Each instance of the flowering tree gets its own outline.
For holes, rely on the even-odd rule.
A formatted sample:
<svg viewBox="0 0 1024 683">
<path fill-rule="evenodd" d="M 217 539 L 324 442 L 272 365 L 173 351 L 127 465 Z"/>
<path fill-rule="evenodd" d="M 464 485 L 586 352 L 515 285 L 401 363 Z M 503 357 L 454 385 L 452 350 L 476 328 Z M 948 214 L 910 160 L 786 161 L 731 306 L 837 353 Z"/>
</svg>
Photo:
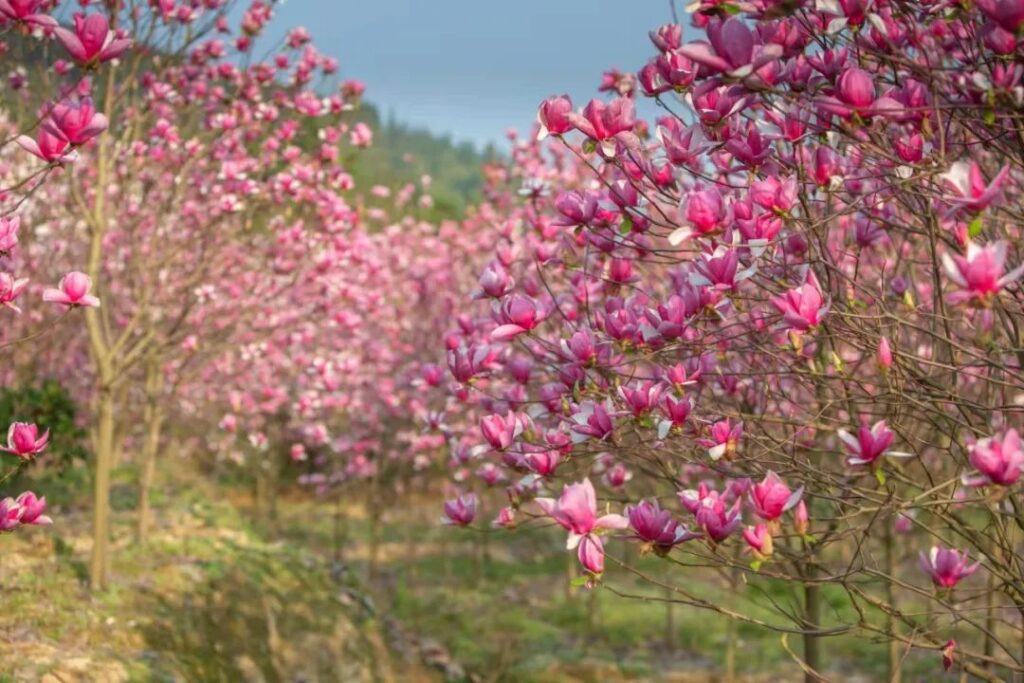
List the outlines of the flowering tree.
<svg viewBox="0 0 1024 683">
<path fill-rule="evenodd" d="M 731 3 L 710 0 L 690 8 L 699 39 L 686 40 L 678 21 L 651 32 L 655 55 L 637 75 L 609 71 L 601 88 L 610 96 L 579 109 L 564 95 L 541 104 L 537 137 L 553 136 L 553 146 L 527 140 L 516 146 L 510 168 L 490 175 L 507 226 L 480 277 L 480 296 L 487 300 L 447 338 L 450 393 L 463 407 L 447 418 L 455 464 L 498 472 L 512 483 L 494 524 L 506 527 L 554 522 L 567 530 L 588 584 L 616 590 L 614 573 L 627 573 L 668 589 L 670 599 L 803 639 L 803 656 L 794 655 L 810 681 L 823 678 L 822 639 L 856 634 L 889 642 L 890 680 L 896 680 L 907 651 L 941 650 L 943 662 L 987 681 L 1024 673 L 1024 517 L 1017 488 L 1024 456 L 1021 446 L 1021 211 L 1014 199 L 1024 180 L 1020 151 L 1024 6 L 1015 0 L 986 0 L 969 7 L 952 3 L 773 2 Z M 771 620 L 706 598 L 692 583 L 703 565 L 727 568 L 755 587 L 790 586 L 799 611 L 768 599 L 750 600 L 777 613 Z M 612 549 L 631 542 L 672 562 L 671 582 L 645 573 Z M 474 524 L 481 502 L 468 479 L 444 511 L 454 525 Z M 634 97 L 653 97 L 665 113 L 651 124 L 636 119 Z M 825 588 L 850 606 L 838 616 L 821 609 Z M 521 184 L 524 201 L 511 202 L 512 183 Z"/>
<path fill-rule="evenodd" d="M 41 61 L 28 45 L 31 41 L 60 42 L 80 68 L 94 71 L 124 53 L 132 43 L 125 35 L 111 30 L 103 13 L 76 19 L 74 31 L 59 27 L 50 12 L 55 3 L 38 0 L 0 1 L 0 54 L 15 51 L 8 76 L 9 96 L 5 98 L 0 132 L 0 250 L 6 270 L 0 274 L 0 297 L 9 314 L 21 314 L 24 291 L 31 289 L 29 278 L 16 276 L 6 268 L 21 266 L 32 260 L 21 256 L 23 216 L 32 217 L 31 204 L 42 194 L 55 187 L 67 188 L 68 170 L 80 154 L 107 128 L 108 119 L 97 112 L 86 95 L 90 88 L 88 78 L 73 78 L 71 64 L 63 58 L 45 66 L 58 82 L 49 77 L 35 83 L 28 79 L 28 69 Z M 55 304 L 67 315 L 74 309 L 98 307 L 101 301 L 90 292 L 90 277 L 78 271 L 67 272 L 65 263 L 57 286 L 43 289 L 39 301 Z M 3 346 L 11 355 L 31 343 L 37 351 L 56 347 L 50 334 L 64 316 L 42 314 L 42 306 L 33 305 L 25 327 L 11 321 L 7 328 L 11 334 Z M 9 428 L 5 452 L 19 460 L 0 480 L 5 481 L 44 451 L 49 442 L 50 432 L 32 423 L 14 422 Z M 45 513 L 46 499 L 29 492 L 0 501 L 1 531 L 9 532 L 21 525 L 52 523 Z M 59 251 L 59 244 L 42 244 L 30 239 L 30 247 Z"/>
</svg>

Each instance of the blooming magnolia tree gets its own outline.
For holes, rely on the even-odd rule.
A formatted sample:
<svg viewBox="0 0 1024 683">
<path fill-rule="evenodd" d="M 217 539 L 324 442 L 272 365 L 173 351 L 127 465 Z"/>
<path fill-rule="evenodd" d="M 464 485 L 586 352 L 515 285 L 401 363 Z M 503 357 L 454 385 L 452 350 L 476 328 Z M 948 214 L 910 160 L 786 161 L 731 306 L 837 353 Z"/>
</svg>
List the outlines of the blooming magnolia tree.
<svg viewBox="0 0 1024 683">
<path fill-rule="evenodd" d="M 21 315 L 26 290 L 32 291 L 34 301 L 25 326 L 9 320 L 4 348 L 13 355 L 28 347 L 35 353 L 58 348 L 51 333 L 64 316 L 43 313 L 44 302 L 55 305 L 63 314 L 71 314 L 73 309 L 98 307 L 101 301 L 91 292 L 91 280 L 85 273 L 67 270 L 74 264 L 50 264 L 60 272 L 58 286 L 35 291 L 28 278 L 16 275 L 13 269 L 26 267 L 20 236 L 26 207 L 55 186 L 67 189 L 68 167 L 108 126 L 108 118 L 97 112 L 88 96 L 89 80 L 73 72 L 72 61 L 83 71 L 97 71 L 105 63 L 120 57 L 131 45 L 131 39 L 110 29 L 106 16 L 101 13 L 76 18 L 74 29 L 59 28 L 57 20 L 49 14 L 56 3 L 39 0 L 0 1 L 0 55 L 12 52 L 7 82 L 9 94 L 4 101 L 6 111 L 0 121 L 0 252 L 5 264 L 0 276 L 0 298 L 9 315 Z M 19 460 L 0 480 L 5 481 L 45 450 L 51 433 L 34 423 L 16 422 L 10 425 L 4 452 Z M 45 513 L 46 499 L 27 492 L 0 501 L 0 531 L 9 532 L 21 525 L 52 523 Z M 31 42 L 60 43 L 72 60 L 43 61 L 52 77 L 34 83 L 27 80 L 28 68 L 40 61 L 30 46 Z M 52 252 L 60 248 L 43 236 L 29 246 Z"/>
<path fill-rule="evenodd" d="M 678 21 L 652 31 L 653 58 L 638 74 L 607 73 L 601 89 L 609 94 L 579 109 L 565 96 L 541 104 L 537 136 L 554 142 L 519 142 L 508 170 L 491 174 L 493 199 L 504 210 L 498 244 L 479 278 L 478 303 L 447 338 L 451 398 L 459 403 L 446 418 L 456 473 L 471 468 L 508 481 L 507 502 L 470 491 L 488 482 L 460 477 L 462 494 L 444 506 L 453 525 L 482 525 L 480 507 L 493 507 L 493 524 L 504 527 L 556 524 L 565 529 L 588 585 L 621 592 L 616 580 L 626 574 L 666 588 L 670 599 L 803 639 L 802 656 L 791 650 L 810 681 L 823 679 L 822 639 L 855 635 L 888 642 L 889 680 L 897 680 L 906 653 L 922 649 L 984 681 L 1024 675 L 1024 510 L 1021 506 L 1021 301 L 1021 105 L 1024 100 L 1023 4 L 1016 0 L 984 0 L 974 3 L 759 2 L 698 2 L 685 31 Z M 708 597 L 696 584 L 708 565 L 725 569 L 753 588 L 747 603 L 777 613 L 770 619 Z M 637 567 L 621 549 L 630 543 L 664 558 L 672 571 L 654 576 Z M 664 113 L 650 124 L 635 118 L 635 97 L 653 98 Z M 788 585 L 794 598 L 784 604 L 764 596 Z M 847 606 L 841 610 L 822 609 L 824 591 Z M 521 184 L 524 200 L 512 201 L 512 184 Z"/>
</svg>

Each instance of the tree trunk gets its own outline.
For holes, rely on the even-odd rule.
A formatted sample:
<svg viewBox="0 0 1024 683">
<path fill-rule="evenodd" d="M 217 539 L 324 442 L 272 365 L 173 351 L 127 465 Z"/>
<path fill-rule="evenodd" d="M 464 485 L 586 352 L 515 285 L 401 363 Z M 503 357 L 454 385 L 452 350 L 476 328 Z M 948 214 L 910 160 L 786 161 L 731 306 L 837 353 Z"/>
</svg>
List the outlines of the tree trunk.
<svg viewBox="0 0 1024 683">
<path fill-rule="evenodd" d="M 162 388 L 162 375 L 157 364 L 151 361 L 146 367 L 146 391 L 147 399 L 143 419 L 147 429 L 142 454 L 142 467 L 140 475 L 137 529 L 137 539 L 140 545 L 148 541 L 152 515 L 150 495 L 155 478 L 157 457 L 164 418 L 164 413 L 159 404 L 160 393 Z"/>
<path fill-rule="evenodd" d="M 901 683 L 901 642 L 895 638 L 896 620 L 892 615 L 887 615 L 887 625 L 889 634 L 888 643 L 888 683 Z M 888 524 L 884 538 L 884 559 L 886 566 L 886 572 L 889 577 L 894 577 L 896 573 L 896 560 L 892 525 Z M 893 580 L 886 580 L 886 602 L 895 610 L 895 592 Z"/>
<path fill-rule="evenodd" d="M 113 392 L 108 383 L 100 387 L 97 404 L 97 433 L 95 459 L 94 509 L 93 526 L 93 547 L 90 565 L 90 586 L 94 591 L 106 588 L 108 581 L 110 513 L 110 502 L 109 497 L 112 465 L 114 450 L 114 433 L 115 429 Z"/>
<path fill-rule="evenodd" d="M 808 632 L 803 635 L 804 655 L 804 661 L 808 669 L 805 673 L 805 683 L 822 683 L 823 679 L 817 674 L 821 669 L 821 661 L 819 645 L 819 636 Z M 804 588 L 804 629 L 815 630 L 820 627 L 820 586 L 808 583 Z"/>
</svg>

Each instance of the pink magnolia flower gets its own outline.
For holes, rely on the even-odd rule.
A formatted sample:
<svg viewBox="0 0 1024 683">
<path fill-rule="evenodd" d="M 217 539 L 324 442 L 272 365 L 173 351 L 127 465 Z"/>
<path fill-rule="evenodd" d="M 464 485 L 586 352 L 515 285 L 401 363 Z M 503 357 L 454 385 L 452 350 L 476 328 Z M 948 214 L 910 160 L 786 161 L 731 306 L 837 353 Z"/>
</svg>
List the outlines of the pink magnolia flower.
<svg viewBox="0 0 1024 683">
<path fill-rule="evenodd" d="M 719 543 L 723 541 L 743 524 L 740 515 L 740 498 L 736 499 L 732 506 L 728 506 L 725 500 L 719 492 L 708 488 L 707 484 L 701 483 L 696 490 L 690 489 L 679 492 L 678 496 L 680 503 L 694 515 L 697 523 L 712 542 Z"/>
<path fill-rule="evenodd" d="M 955 662 L 955 653 L 957 646 L 957 642 L 953 639 L 949 639 L 942 648 L 942 661 L 944 670 L 948 671 Z"/>
<path fill-rule="evenodd" d="M 770 557 L 773 552 L 773 541 L 771 533 L 765 524 L 759 524 L 754 527 L 748 527 L 743 530 L 743 535 L 744 539 L 758 560 L 764 560 Z"/>
<path fill-rule="evenodd" d="M 797 505 L 794 512 L 794 530 L 801 536 L 806 536 L 809 531 L 809 515 L 805 501 L 801 499 Z"/>
<path fill-rule="evenodd" d="M 771 302 L 783 316 L 784 322 L 788 325 L 790 330 L 803 332 L 818 326 L 822 322 L 830 307 L 829 303 L 825 302 L 817 279 L 812 271 L 808 271 L 805 283 L 799 287 L 789 290 L 782 295 L 772 297 Z"/>
<path fill-rule="evenodd" d="M 46 501 L 45 497 L 36 497 L 34 493 L 27 491 L 19 495 L 16 500 L 17 505 L 21 507 L 22 513 L 20 519 L 21 524 L 34 525 L 49 525 L 54 522 L 50 517 L 44 514 L 46 507 Z"/>
<path fill-rule="evenodd" d="M 91 98 L 85 97 L 76 103 L 69 100 L 63 101 L 53 106 L 48 117 L 42 124 L 42 128 L 57 137 L 66 140 L 71 146 L 81 146 L 107 129 L 108 123 L 106 117 L 97 111 Z"/>
<path fill-rule="evenodd" d="M 581 114 L 573 113 L 567 114 L 574 126 L 589 138 L 599 143 L 604 154 L 610 156 L 616 152 L 616 138 L 621 134 L 631 131 L 636 123 L 635 116 L 635 106 L 631 98 L 619 97 L 609 103 L 594 99 L 588 103 Z"/>
<path fill-rule="evenodd" d="M 14 216 L 12 217 L 0 217 L 0 254 L 6 254 L 12 251 L 18 243 L 18 232 L 20 228 L 20 217 Z"/>
<path fill-rule="evenodd" d="M 35 139 L 24 135 L 19 136 L 16 140 L 17 144 L 30 153 L 46 162 L 60 164 L 73 162 L 77 155 L 66 139 L 53 133 L 45 127 L 40 127 Z"/>
<path fill-rule="evenodd" d="M 572 432 L 574 441 L 581 442 L 590 437 L 600 440 L 605 440 L 611 437 L 614 433 L 615 426 L 611 416 L 611 412 L 608 407 L 601 403 L 587 402 L 581 406 L 579 410 L 572 418 L 574 423 L 570 428 Z"/>
<path fill-rule="evenodd" d="M 760 45 L 755 42 L 755 36 L 743 20 L 731 17 L 725 20 L 713 20 L 707 27 L 708 42 L 699 41 L 680 46 L 676 52 L 706 67 L 713 72 L 722 72 L 734 78 L 744 78 L 760 67 L 782 56 L 782 46 L 774 44 Z"/>
<path fill-rule="evenodd" d="M 21 458 L 27 458 L 36 455 L 44 450 L 48 442 L 49 436 L 48 430 L 40 436 L 37 425 L 32 423 L 14 422 L 9 427 L 6 447 L 0 447 L 0 451 L 9 452 Z"/>
<path fill-rule="evenodd" d="M 626 507 L 626 515 L 636 537 L 647 544 L 659 555 L 663 555 L 670 551 L 672 547 L 686 541 L 700 537 L 699 533 L 692 532 L 683 524 L 673 519 L 670 511 L 661 509 L 657 500 L 643 500 L 638 505 Z"/>
<path fill-rule="evenodd" d="M 952 588 L 962 580 L 975 572 L 980 565 L 980 561 L 970 566 L 968 554 L 960 551 L 936 546 L 931 548 L 928 554 L 921 552 L 919 557 L 922 570 L 929 575 L 936 586 L 946 589 Z"/>
<path fill-rule="evenodd" d="M 1003 241 L 996 241 L 980 247 L 969 241 L 966 246 L 966 256 L 943 254 L 943 264 L 948 277 L 961 289 L 949 295 L 946 299 L 952 303 L 971 301 L 984 306 L 989 305 L 994 297 L 1007 285 L 1018 280 L 1024 272 L 1024 264 L 1005 274 L 1003 273 L 1006 259 L 1007 243 Z"/>
<path fill-rule="evenodd" d="M 450 500 L 446 501 L 444 505 L 444 516 L 441 523 L 452 525 L 463 526 L 467 526 L 472 523 L 476 515 L 478 502 L 477 496 L 473 493 L 469 493 Z"/>
<path fill-rule="evenodd" d="M 1001 486 L 1010 486 L 1017 482 L 1024 467 L 1024 450 L 1021 445 L 1021 440 L 1016 430 L 1010 428 L 1001 436 L 995 436 L 978 440 L 970 449 L 969 458 L 971 464 L 980 472 L 979 476 L 972 477 L 964 476 L 964 484 L 971 486 L 979 486 L 989 484 Z"/>
<path fill-rule="evenodd" d="M 21 310 L 14 302 L 24 290 L 30 280 L 26 278 L 16 279 L 9 273 L 0 273 L 0 304 L 7 307 L 20 314 Z"/>
<path fill-rule="evenodd" d="M 77 64 L 83 67 L 91 67 L 115 59 L 125 52 L 133 44 L 130 39 L 118 36 L 117 32 L 111 30 L 106 16 L 101 13 L 94 13 L 87 16 L 82 13 L 74 13 L 74 31 L 61 27 L 55 28 L 53 32 Z"/>
<path fill-rule="evenodd" d="M 44 27 L 55 26 L 57 22 L 49 16 L 38 12 L 42 8 L 43 0 L 0 0 L 0 16 L 6 19 Z"/>
<path fill-rule="evenodd" d="M 894 115 L 902 113 L 905 108 L 896 100 L 888 96 L 876 97 L 874 79 L 868 72 L 857 67 L 848 67 L 837 78 L 834 96 L 820 98 L 817 103 L 826 111 L 847 119 L 856 115 L 866 118 L 876 114 L 884 114 Z"/>
<path fill-rule="evenodd" d="M 539 107 L 537 118 L 540 128 L 538 135 L 538 141 L 550 135 L 561 135 L 573 129 L 573 124 L 569 116 L 573 110 L 573 104 L 568 95 L 548 97 Z"/>
<path fill-rule="evenodd" d="M 544 313 L 533 299 L 518 295 L 513 295 L 506 298 L 496 309 L 496 314 L 501 324 L 492 331 L 491 338 L 500 341 L 508 340 L 534 329 L 545 317 Z"/>
<path fill-rule="evenodd" d="M 523 431 L 524 427 L 522 419 L 510 410 L 505 417 L 495 414 L 482 418 L 480 422 L 481 432 L 493 449 L 500 450 L 507 449 Z"/>
<path fill-rule="evenodd" d="M 890 370 L 893 364 L 893 356 L 889 341 L 886 337 L 881 337 L 879 342 L 877 358 L 879 366 L 884 370 Z"/>
<path fill-rule="evenodd" d="M 20 525 L 24 509 L 12 498 L 8 497 L 0 500 L 0 532 L 8 532 L 12 531 Z"/>
<path fill-rule="evenodd" d="M 743 432 L 743 421 L 732 424 L 728 418 L 712 425 L 710 437 L 697 439 L 697 443 L 708 449 L 708 454 L 711 459 L 716 461 L 725 456 L 727 460 L 731 460 L 735 457 Z"/>
<path fill-rule="evenodd" d="M 605 566 L 604 561 L 605 554 L 602 539 L 598 536 L 591 534 L 583 536 L 580 541 L 577 554 L 580 564 L 586 571 L 595 576 L 600 576 L 604 571 Z"/>
<path fill-rule="evenodd" d="M 545 497 L 537 498 L 536 501 L 543 511 L 569 532 L 567 548 L 572 549 L 577 547 L 583 538 L 601 530 L 624 529 L 629 525 L 627 518 L 617 514 L 609 514 L 599 517 L 597 515 L 596 493 L 589 478 L 577 483 L 565 485 L 561 496 L 556 500 Z"/>
<path fill-rule="evenodd" d="M 986 183 L 985 179 L 977 162 L 958 161 L 952 164 L 950 170 L 940 176 L 952 193 L 943 198 L 953 204 L 976 212 L 981 211 L 993 204 L 1000 196 L 1002 192 L 1002 187 L 1009 175 L 1009 166 L 1004 166 L 990 183 Z"/>
<path fill-rule="evenodd" d="M 762 482 L 753 485 L 750 491 L 750 500 L 755 513 L 764 520 L 771 521 L 779 518 L 782 514 L 795 506 L 801 500 L 803 493 L 803 487 L 799 487 L 796 491 L 792 491 L 775 472 L 769 470 Z"/>
<path fill-rule="evenodd" d="M 510 507 L 506 506 L 506 507 L 501 508 L 497 516 L 492 522 L 492 526 L 506 528 L 512 528 L 515 524 L 515 511 Z"/>
<path fill-rule="evenodd" d="M 92 285 L 92 281 L 90 277 L 81 272 L 73 271 L 64 276 L 60 281 L 57 288 L 49 288 L 44 291 L 43 296 L 44 301 L 72 307 L 100 307 L 100 299 L 88 293 Z"/>
<path fill-rule="evenodd" d="M 847 449 L 848 455 L 846 461 L 848 465 L 874 465 L 881 456 L 909 457 L 910 454 L 888 450 L 893 441 L 895 436 L 893 432 L 889 430 L 885 421 L 881 420 L 869 428 L 865 423 L 860 426 L 856 438 L 845 430 L 838 430 L 837 434 Z"/>
</svg>

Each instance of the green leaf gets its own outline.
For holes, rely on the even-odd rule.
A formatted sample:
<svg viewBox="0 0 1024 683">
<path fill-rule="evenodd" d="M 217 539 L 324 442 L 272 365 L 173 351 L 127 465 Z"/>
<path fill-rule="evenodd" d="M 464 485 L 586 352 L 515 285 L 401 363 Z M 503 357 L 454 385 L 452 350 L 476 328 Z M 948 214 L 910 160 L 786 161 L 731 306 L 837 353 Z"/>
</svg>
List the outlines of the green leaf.
<svg viewBox="0 0 1024 683">
<path fill-rule="evenodd" d="M 968 227 L 968 231 L 969 237 L 973 238 L 978 236 L 983 230 L 983 225 L 981 216 L 979 215 L 973 219 L 970 223 Z"/>
<path fill-rule="evenodd" d="M 631 217 L 627 215 L 622 222 L 619 227 L 619 231 L 621 235 L 628 235 L 633 229 L 633 222 Z"/>
<path fill-rule="evenodd" d="M 764 561 L 758 560 L 754 560 L 750 562 L 750 568 L 754 571 L 759 571 Z"/>
<path fill-rule="evenodd" d="M 570 585 L 574 587 L 581 587 L 586 586 L 589 581 L 591 577 L 583 575 L 575 578 L 570 581 Z"/>
<path fill-rule="evenodd" d="M 593 153 L 596 149 L 596 143 L 593 139 L 589 139 L 584 142 L 583 147 L 583 151 L 588 154 Z"/>
<path fill-rule="evenodd" d="M 876 469 L 874 472 L 875 477 L 878 482 L 880 486 L 884 486 L 886 481 L 886 477 L 884 473 L 881 469 Z"/>
</svg>

